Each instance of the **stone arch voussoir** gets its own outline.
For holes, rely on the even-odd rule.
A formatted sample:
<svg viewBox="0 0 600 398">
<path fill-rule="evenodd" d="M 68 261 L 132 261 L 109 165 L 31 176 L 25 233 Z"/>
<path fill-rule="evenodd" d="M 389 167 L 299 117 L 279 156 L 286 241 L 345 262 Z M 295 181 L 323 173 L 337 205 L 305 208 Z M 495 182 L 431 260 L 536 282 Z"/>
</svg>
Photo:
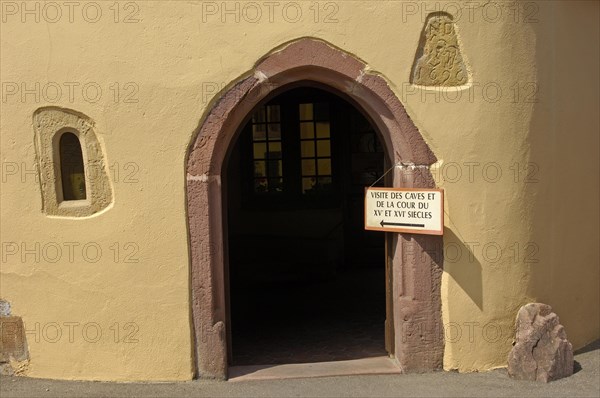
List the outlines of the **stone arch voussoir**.
<svg viewBox="0 0 600 398">
<path fill-rule="evenodd" d="M 191 290 L 195 364 L 197 376 L 209 378 L 227 378 L 227 319 L 225 293 L 225 269 L 223 201 L 221 178 L 227 153 L 240 127 L 255 106 L 275 91 L 295 82 L 312 81 L 327 86 L 348 96 L 367 113 L 380 132 L 390 160 L 411 166 L 393 168 L 393 186 L 432 188 L 435 184 L 428 167 L 437 160 L 402 105 L 383 77 L 368 72 L 365 62 L 325 42 L 309 38 L 303 38 L 283 46 L 261 59 L 250 73 L 222 92 L 206 114 L 189 148 L 186 166 L 187 207 L 191 264 Z M 392 254 L 395 356 L 403 371 L 425 371 L 441 368 L 444 344 L 441 323 L 441 306 L 440 289 L 442 268 L 441 237 L 424 235 L 394 234 L 390 249 Z"/>
</svg>

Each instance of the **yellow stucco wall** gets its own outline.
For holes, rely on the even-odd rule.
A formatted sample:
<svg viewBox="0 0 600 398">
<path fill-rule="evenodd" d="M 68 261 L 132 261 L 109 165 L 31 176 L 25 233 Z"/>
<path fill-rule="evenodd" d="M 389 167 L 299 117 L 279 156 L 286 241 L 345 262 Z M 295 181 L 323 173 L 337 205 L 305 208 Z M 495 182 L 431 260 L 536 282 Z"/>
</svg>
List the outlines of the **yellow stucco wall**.
<svg viewBox="0 0 600 398">
<path fill-rule="evenodd" d="M 440 186 L 446 189 L 445 271 L 442 285 L 443 317 L 448 329 L 444 368 L 464 371 L 483 370 L 505 365 L 515 316 L 521 304 L 537 299 L 554 306 L 576 348 L 599 336 L 598 263 L 598 49 L 591 44 L 598 36 L 598 3 L 523 2 L 503 4 L 501 8 L 470 7 L 467 3 L 359 1 L 320 3 L 318 16 L 313 2 L 284 2 L 271 13 L 263 3 L 259 23 L 248 22 L 257 16 L 244 13 L 221 15 L 221 2 L 142 2 L 118 3 L 119 15 L 109 2 L 75 8 L 71 16 L 63 4 L 61 18 L 38 2 L 39 24 L 16 3 L 17 9 L 3 7 L 1 30 L 2 257 L 0 295 L 26 323 L 31 361 L 25 374 L 35 377 L 112 380 L 186 380 L 192 377 L 192 354 L 189 302 L 189 264 L 185 208 L 185 155 L 193 133 L 217 90 L 249 71 L 259 58 L 283 43 L 305 36 L 320 38 L 364 60 L 387 79 L 440 162 L 433 171 Z M 41 211 L 40 185 L 35 178 L 35 154 L 32 115 L 38 108 L 51 105 L 74 109 L 93 119 L 112 179 L 114 204 L 101 213 L 82 219 L 47 217 Z M 437 8 L 455 15 L 463 53 L 472 73 L 472 85 L 441 90 L 411 87 L 408 81 L 425 17 Z M 464 6 L 459 18 L 455 5 Z M 57 324 L 64 335 L 56 338 Z M 62 88 L 57 102 L 55 86 Z M 97 329 L 103 335 L 94 343 Z M 54 262 L 58 246 L 61 258 Z"/>
<path fill-rule="evenodd" d="M 577 348 L 598 337 L 600 333 L 600 311 L 599 208 L 599 174 L 600 120 L 598 115 L 600 78 L 600 52 L 597 46 L 590 46 L 590 39 L 599 37 L 598 15 L 599 4 L 556 3 L 549 17 L 553 23 L 536 27 L 536 34 L 554 42 L 557 48 L 553 51 L 545 47 L 542 41 L 538 41 L 537 48 L 538 80 L 540 87 L 547 87 L 546 102 L 537 106 L 531 119 L 530 136 L 530 160 L 540 164 L 540 184 L 529 188 L 527 197 L 531 198 L 532 239 L 540 245 L 540 263 L 532 268 L 529 292 L 533 296 L 551 305 L 566 327 L 569 338 Z"/>
</svg>

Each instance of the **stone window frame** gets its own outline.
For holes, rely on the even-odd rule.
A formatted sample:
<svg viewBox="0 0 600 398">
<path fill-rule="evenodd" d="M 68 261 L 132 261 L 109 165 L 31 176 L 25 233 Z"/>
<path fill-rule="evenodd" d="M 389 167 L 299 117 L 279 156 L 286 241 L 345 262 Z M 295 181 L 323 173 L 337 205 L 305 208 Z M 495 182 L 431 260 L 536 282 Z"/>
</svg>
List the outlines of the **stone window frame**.
<svg viewBox="0 0 600 398">
<path fill-rule="evenodd" d="M 386 80 L 358 58 L 318 39 L 303 38 L 283 45 L 259 60 L 252 70 L 223 90 L 209 106 L 190 142 L 185 165 L 190 268 L 191 306 L 194 369 L 196 377 L 226 379 L 228 372 L 228 335 L 229 313 L 226 293 L 227 257 L 226 192 L 223 188 L 228 153 L 252 109 L 276 90 L 299 81 L 312 81 L 344 94 L 374 122 L 388 158 L 395 164 L 409 164 L 415 167 L 395 167 L 390 178 L 392 187 L 435 188 L 435 183 L 429 169 L 437 160 Z M 389 296 L 392 302 L 393 340 L 393 355 L 402 372 L 430 371 L 442 368 L 444 348 L 441 308 L 441 278 L 443 270 L 442 236 L 386 233 L 386 247 L 392 282 Z"/>
<path fill-rule="evenodd" d="M 35 111 L 33 115 L 33 123 L 35 138 L 36 158 L 42 201 L 42 210 L 47 216 L 70 217 L 87 217 L 98 213 L 110 207 L 113 202 L 113 190 L 106 164 L 102 147 L 95 130 L 95 124 L 92 119 L 81 113 L 70 109 L 54 107 L 44 107 Z M 80 200 L 63 200 L 60 151 L 60 138 L 67 132 L 72 133 L 78 137 L 81 148 L 85 174 L 86 192 L 86 199 Z"/>
</svg>

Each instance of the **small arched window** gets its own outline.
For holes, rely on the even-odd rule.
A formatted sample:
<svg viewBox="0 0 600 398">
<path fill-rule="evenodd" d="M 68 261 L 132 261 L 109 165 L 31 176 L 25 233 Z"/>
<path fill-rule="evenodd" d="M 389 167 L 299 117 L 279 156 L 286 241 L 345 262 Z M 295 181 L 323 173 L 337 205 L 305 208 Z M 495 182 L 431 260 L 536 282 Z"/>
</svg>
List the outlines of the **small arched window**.
<svg viewBox="0 0 600 398">
<path fill-rule="evenodd" d="M 86 199 L 86 187 L 84 163 L 81 146 L 79 139 L 75 134 L 67 132 L 61 135 L 59 143 L 60 155 L 60 162 L 62 186 L 63 200 L 67 201 L 74 200 L 82 200 Z"/>
</svg>

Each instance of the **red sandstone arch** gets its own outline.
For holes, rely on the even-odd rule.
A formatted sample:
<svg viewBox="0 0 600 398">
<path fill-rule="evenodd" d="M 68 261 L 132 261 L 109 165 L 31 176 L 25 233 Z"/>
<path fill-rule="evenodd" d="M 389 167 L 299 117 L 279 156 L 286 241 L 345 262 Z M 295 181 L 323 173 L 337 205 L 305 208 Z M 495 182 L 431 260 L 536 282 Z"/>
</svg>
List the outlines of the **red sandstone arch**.
<svg viewBox="0 0 600 398">
<path fill-rule="evenodd" d="M 382 77 L 368 72 L 364 62 L 320 40 L 303 38 L 283 46 L 259 61 L 249 75 L 222 92 L 203 120 L 191 144 L 186 162 L 187 209 L 191 263 L 191 290 L 194 350 L 197 377 L 227 378 L 227 319 L 225 293 L 225 266 L 223 200 L 221 177 L 225 170 L 224 165 L 229 146 L 233 143 L 237 131 L 253 108 L 277 88 L 300 81 L 313 81 L 343 93 L 353 100 L 371 119 L 380 132 L 387 151 L 388 160 L 413 164 L 415 168 L 395 168 L 393 172 L 393 186 L 432 188 L 434 183 L 428 168 L 436 159 L 396 96 Z M 391 255 L 393 280 L 392 294 L 394 327 L 395 356 L 403 371 L 426 371 L 442 367 L 443 347 L 440 289 L 442 269 L 441 237 L 409 234 L 394 234 L 388 242 L 388 251 Z"/>
</svg>

